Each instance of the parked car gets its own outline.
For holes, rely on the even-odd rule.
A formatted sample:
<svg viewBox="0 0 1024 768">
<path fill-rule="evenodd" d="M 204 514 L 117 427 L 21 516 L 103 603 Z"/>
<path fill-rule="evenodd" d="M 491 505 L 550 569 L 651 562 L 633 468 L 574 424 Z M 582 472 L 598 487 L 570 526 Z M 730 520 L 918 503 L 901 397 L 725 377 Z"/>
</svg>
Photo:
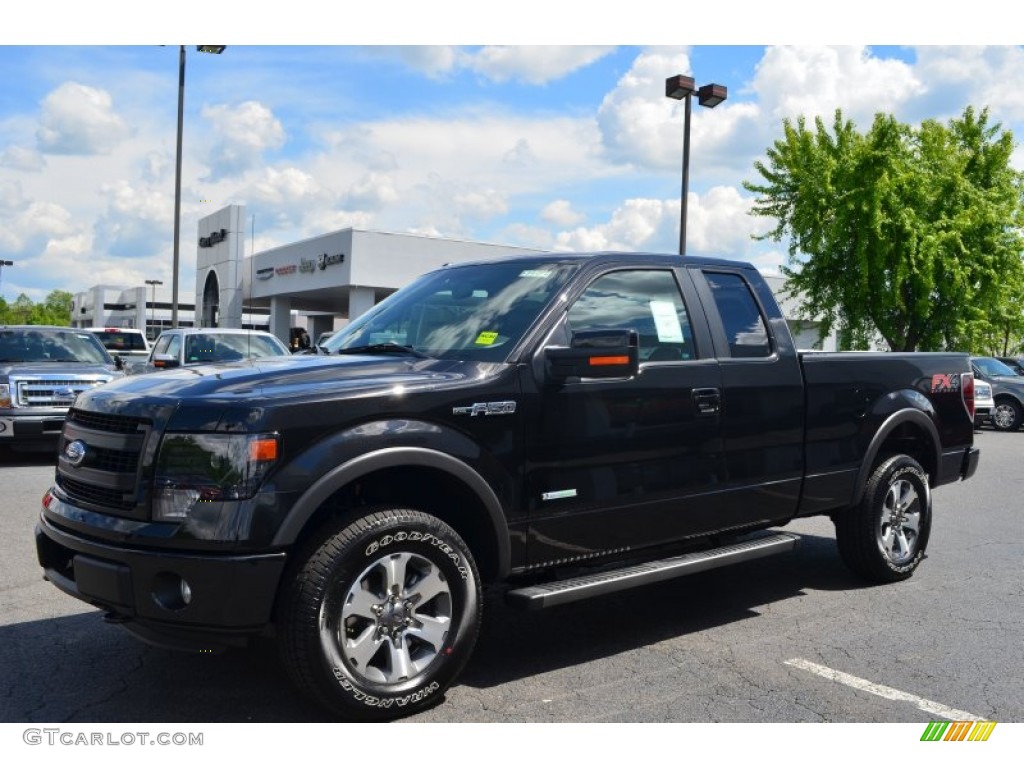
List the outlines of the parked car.
<svg viewBox="0 0 1024 768">
<path fill-rule="evenodd" d="M 1024 375 L 1024 358 L 1006 357 L 997 357 L 995 359 L 1003 363 L 1015 371 L 1016 375 Z"/>
<path fill-rule="evenodd" d="M 85 329 L 94 333 L 116 362 L 119 358 L 126 372 L 131 374 L 136 366 L 144 365 L 148 359 L 151 351 L 150 346 L 142 330 L 135 328 L 94 327 Z"/>
<path fill-rule="evenodd" d="M 53 448 L 56 444 L 70 405 L 81 392 L 123 376 L 113 360 L 96 337 L 86 330 L 61 327 L 27 325 L 23 326 L 0 326 L 0 446 L 15 448 Z"/>
<path fill-rule="evenodd" d="M 289 347 L 268 332 L 226 328 L 179 328 L 162 332 L 154 344 L 148 360 L 141 372 L 149 372 L 187 366 L 194 366 L 213 363 L 238 362 L 250 359 L 290 355 Z"/>
<path fill-rule="evenodd" d="M 1019 429 L 1024 418 L 1024 377 L 1017 375 L 1014 370 L 996 358 L 990 357 L 971 357 L 971 363 L 976 379 L 980 378 L 991 384 L 995 405 L 991 414 L 991 423 L 997 431 L 1015 431 Z"/>
<path fill-rule="evenodd" d="M 975 428 L 980 429 L 986 422 L 990 420 L 992 412 L 995 407 L 992 385 L 985 381 L 975 378 Z"/>
</svg>

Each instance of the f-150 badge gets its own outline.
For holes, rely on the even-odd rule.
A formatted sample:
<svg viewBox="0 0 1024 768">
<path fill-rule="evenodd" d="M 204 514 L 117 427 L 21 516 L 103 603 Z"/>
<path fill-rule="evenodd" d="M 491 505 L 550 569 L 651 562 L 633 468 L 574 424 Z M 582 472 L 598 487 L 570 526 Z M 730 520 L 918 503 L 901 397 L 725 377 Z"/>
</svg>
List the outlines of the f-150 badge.
<svg viewBox="0 0 1024 768">
<path fill-rule="evenodd" d="M 453 415 L 459 416 L 462 415 L 474 416 L 485 415 L 483 416 L 512 414 L 516 411 L 517 403 L 514 401 L 496 401 L 498 402 L 476 403 L 470 406 L 453 407 Z"/>
</svg>

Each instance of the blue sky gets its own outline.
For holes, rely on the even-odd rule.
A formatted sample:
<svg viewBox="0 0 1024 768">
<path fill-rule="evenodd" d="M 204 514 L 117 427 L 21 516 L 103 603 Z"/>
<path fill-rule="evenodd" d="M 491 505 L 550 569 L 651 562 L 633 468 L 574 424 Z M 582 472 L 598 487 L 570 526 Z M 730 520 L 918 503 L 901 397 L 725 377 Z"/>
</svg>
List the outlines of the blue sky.
<svg viewBox="0 0 1024 768">
<path fill-rule="evenodd" d="M 689 34 L 659 23 L 666 11 L 644 0 L 629 7 L 648 11 L 646 27 L 608 19 L 587 29 L 572 28 L 573 13 L 534 30 L 524 23 L 503 27 L 507 44 L 489 39 L 496 28 L 476 13 L 467 27 L 417 29 L 423 5 L 390 4 L 369 19 L 323 19 L 299 2 L 302 15 L 237 31 L 228 16 L 200 14 L 203 29 L 233 29 L 206 41 L 229 43 L 219 57 L 187 48 L 182 205 L 182 290 L 193 286 L 197 219 L 229 203 L 245 204 L 257 251 L 350 226 L 561 250 L 622 249 L 673 252 L 677 249 L 683 127 L 681 103 L 664 98 L 664 78 L 679 72 L 729 87 L 729 100 L 713 110 L 692 106 L 688 251 L 747 259 L 772 272 L 785 260 L 785 246 L 751 239 L 770 224 L 748 215 L 751 199 L 741 182 L 756 179 L 754 163 L 780 134 L 783 118 L 830 116 L 838 106 L 864 130 L 876 111 L 892 112 L 906 122 L 957 117 L 968 104 L 989 108 L 994 119 L 1024 137 L 1024 49 L 973 44 L 985 35 L 969 18 L 957 32 L 972 44 L 868 46 L 855 41 L 877 27 L 829 28 L 838 46 L 821 45 L 812 26 L 793 34 L 788 16 L 763 29 L 741 4 L 714 4 L 737 21 L 734 39 L 782 39 L 786 45 L 686 43 Z M 80 29 L 73 4 L 59 27 L 25 42 L 0 31 L 0 258 L 16 262 L 3 270 L 0 292 L 9 302 L 22 292 L 37 300 L 56 287 L 75 292 L 96 284 L 137 285 L 152 277 L 171 283 L 178 47 L 158 45 L 153 28 L 110 31 L 93 20 Z M 14 20 L 21 30 L 60 12 L 49 7 Z M 386 28 L 387 10 L 418 9 L 395 29 Z M 186 38 L 188 19 L 176 19 L 158 33 Z M 617 39 L 649 39 L 652 46 L 611 45 Z M 474 45 L 438 44 L 438 39 L 476 41 Z M 1024 171 L 1024 152 L 1018 148 L 1014 165 Z M 907 24 L 908 39 L 928 37 Z M 530 0 L 517 8 L 538 11 Z"/>
</svg>

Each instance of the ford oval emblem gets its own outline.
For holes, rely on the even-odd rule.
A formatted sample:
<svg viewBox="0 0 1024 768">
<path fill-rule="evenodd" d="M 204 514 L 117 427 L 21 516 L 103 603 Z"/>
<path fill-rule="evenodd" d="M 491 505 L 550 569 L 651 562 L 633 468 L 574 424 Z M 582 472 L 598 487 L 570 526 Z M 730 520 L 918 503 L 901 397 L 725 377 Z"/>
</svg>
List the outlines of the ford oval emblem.
<svg viewBox="0 0 1024 768">
<path fill-rule="evenodd" d="M 74 440 L 67 445 L 63 452 L 64 457 L 71 466 L 76 467 L 80 466 L 85 459 L 87 447 L 83 441 L 79 440 Z"/>
</svg>

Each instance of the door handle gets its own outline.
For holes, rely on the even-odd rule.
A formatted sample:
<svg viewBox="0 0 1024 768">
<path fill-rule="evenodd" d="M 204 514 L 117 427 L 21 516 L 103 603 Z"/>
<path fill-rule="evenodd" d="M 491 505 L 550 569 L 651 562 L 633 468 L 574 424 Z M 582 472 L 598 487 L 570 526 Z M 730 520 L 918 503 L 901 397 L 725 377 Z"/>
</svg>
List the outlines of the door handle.
<svg viewBox="0 0 1024 768">
<path fill-rule="evenodd" d="M 714 416 L 719 413 L 721 404 L 721 398 L 720 391 L 715 388 L 700 388 L 692 390 L 692 395 L 695 411 L 698 416 Z"/>
</svg>

